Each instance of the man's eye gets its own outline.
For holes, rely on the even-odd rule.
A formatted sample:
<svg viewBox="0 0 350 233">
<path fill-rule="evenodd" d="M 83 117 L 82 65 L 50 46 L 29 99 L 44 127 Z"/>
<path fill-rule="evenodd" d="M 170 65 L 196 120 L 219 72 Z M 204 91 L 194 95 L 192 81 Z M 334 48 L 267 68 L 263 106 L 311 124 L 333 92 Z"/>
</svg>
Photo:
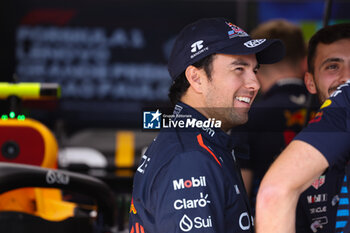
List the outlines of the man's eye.
<svg viewBox="0 0 350 233">
<path fill-rule="evenodd" d="M 334 70 L 338 68 L 338 65 L 334 64 L 333 64 L 326 66 L 326 69 L 329 70 Z"/>
<path fill-rule="evenodd" d="M 237 71 L 243 71 L 245 69 L 242 67 L 238 67 L 234 69 Z"/>
</svg>

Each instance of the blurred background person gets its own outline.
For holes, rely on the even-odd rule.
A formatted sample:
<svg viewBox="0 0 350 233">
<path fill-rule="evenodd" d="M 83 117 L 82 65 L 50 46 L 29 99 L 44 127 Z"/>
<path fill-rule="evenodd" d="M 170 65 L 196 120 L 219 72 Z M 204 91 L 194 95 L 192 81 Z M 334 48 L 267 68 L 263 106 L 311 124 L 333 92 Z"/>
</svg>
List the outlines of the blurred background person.
<svg viewBox="0 0 350 233">
<path fill-rule="evenodd" d="M 261 85 L 261 95 L 250 111 L 250 115 L 248 123 L 244 126 L 233 130 L 232 137 L 238 137 L 243 141 L 244 145 L 236 149 L 245 154 L 249 153 L 249 160 L 240 159 L 240 163 L 242 167 L 242 176 L 253 208 L 254 208 L 256 196 L 260 183 L 265 173 L 276 157 L 291 140 L 295 135 L 302 128 L 305 123 L 306 111 L 306 102 L 308 98 L 308 93 L 303 82 L 303 78 L 306 70 L 306 48 L 301 29 L 297 26 L 286 20 L 279 19 L 269 21 L 260 25 L 252 31 L 252 37 L 257 38 L 276 38 L 282 40 L 286 48 L 286 55 L 283 60 L 277 63 L 269 65 L 261 65 L 257 75 Z"/>
</svg>

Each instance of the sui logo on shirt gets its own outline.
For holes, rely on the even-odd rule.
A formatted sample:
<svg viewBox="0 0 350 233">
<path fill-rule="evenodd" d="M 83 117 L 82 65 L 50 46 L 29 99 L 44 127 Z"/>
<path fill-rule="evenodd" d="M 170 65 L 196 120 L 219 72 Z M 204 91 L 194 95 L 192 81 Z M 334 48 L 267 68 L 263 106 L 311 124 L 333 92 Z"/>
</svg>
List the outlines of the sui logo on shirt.
<svg viewBox="0 0 350 233">
<path fill-rule="evenodd" d="M 159 111 L 159 109 L 156 110 L 158 111 L 144 111 L 143 114 L 143 129 L 160 129 L 161 127 L 161 115 L 162 115 Z"/>
</svg>

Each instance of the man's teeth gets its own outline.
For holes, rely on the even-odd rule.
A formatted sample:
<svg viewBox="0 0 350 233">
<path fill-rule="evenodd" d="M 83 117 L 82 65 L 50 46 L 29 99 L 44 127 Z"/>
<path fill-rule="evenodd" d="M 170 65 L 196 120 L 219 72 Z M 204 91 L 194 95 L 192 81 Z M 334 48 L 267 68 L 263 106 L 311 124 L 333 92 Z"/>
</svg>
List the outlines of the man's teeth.
<svg viewBox="0 0 350 233">
<path fill-rule="evenodd" d="M 251 98 L 247 97 L 236 97 L 237 100 L 243 102 L 248 103 L 249 104 L 251 100 Z"/>
</svg>

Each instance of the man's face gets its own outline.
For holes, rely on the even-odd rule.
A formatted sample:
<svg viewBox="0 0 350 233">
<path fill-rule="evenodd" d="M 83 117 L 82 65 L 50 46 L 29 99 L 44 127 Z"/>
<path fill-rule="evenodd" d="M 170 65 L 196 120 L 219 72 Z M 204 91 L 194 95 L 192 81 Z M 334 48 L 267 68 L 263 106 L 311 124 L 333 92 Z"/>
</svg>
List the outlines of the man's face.
<svg viewBox="0 0 350 233">
<path fill-rule="evenodd" d="M 305 80 L 306 85 L 310 93 L 317 94 L 321 103 L 323 103 L 337 87 L 341 84 L 346 82 L 350 77 L 350 39 L 342 39 L 330 44 L 325 44 L 321 43 L 317 46 L 314 63 L 314 74 L 306 73 Z"/>
<path fill-rule="evenodd" d="M 248 112 L 260 86 L 256 77 L 258 66 L 255 54 L 251 55 L 231 55 L 217 54 L 213 60 L 211 76 L 211 80 L 204 79 L 204 89 L 205 115 L 210 118 L 218 119 L 222 121 L 222 129 L 227 130 L 238 125 L 246 123 L 248 119 Z"/>
</svg>

